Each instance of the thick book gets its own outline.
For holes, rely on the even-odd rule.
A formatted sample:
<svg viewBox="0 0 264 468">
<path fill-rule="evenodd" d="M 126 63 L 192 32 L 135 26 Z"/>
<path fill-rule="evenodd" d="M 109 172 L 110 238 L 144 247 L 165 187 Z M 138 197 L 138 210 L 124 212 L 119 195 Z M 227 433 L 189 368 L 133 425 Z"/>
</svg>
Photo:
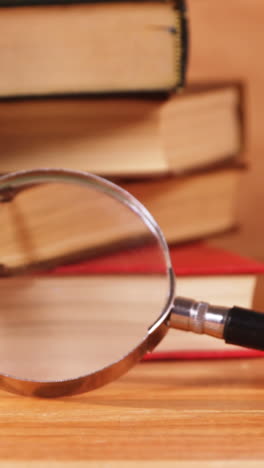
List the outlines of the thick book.
<svg viewBox="0 0 264 468">
<path fill-rule="evenodd" d="M 59 2 L 16 2 L 0 0 L 0 28 L 1 32 L 0 51 L 1 70 L 0 83 L 0 96 L 12 96 L 89 93 L 162 92 L 179 88 L 183 86 L 186 59 L 187 35 L 184 0 L 166 1 L 140 1 Z"/>
<path fill-rule="evenodd" d="M 22 269 L 30 266 L 48 263 L 53 264 L 95 254 L 99 252 L 118 248 L 122 245 L 131 245 L 151 241 L 152 233 L 135 213 L 112 198 L 94 189 L 92 185 L 89 189 L 81 186 L 58 183 L 31 186 L 20 192 L 12 200 L 0 203 L 0 220 L 2 227 L 0 234 L 1 272 L 7 272 L 11 269 Z M 120 179 L 120 185 L 139 199 L 151 212 L 161 227 L 169 243 L 180 242 L 200 238 L 231 229 L 236 225 L 236 198 L 238 185 L 241 175 L 241 169 L 236 167 L 228 167 L 220 169 L 203 172 L 183 177 L 160 177 L 153 179 L 125 181 Z"/>
<path fill-rule="evenodd" d="M 176 294 L 185 297 L 189 297 L 216 305 L 229 307 L 236 305 L 247 308 L 253 307 L 258 277 L 264 273 L 264 264 L 251 258 L 241 256 L 229 251 L 211 246 L 203 242 L 197 242 L 170 247 L 170 254 L 173 268 L 176 275 Z M 138 247 L 106 255 L 73 264 L 66 265 L 55 268 L 50 273 L 55 276 L 55 283 L 58 288 L 62 286 L 66 278 L 65 286 L 69 287 L 78 303 L 77 290 L 74 295 L 74 284 L 85 288 L 87 277 L 100 278 L 103 284 L 104 278 L 119 275 L 124 278 L 123 287 L 133 276 L 133 281 L 137 278 L 138 296 L 144 305 L 147 301 L 147 296 L 154 293 L 155 286 L 152 275 L 164 275 L 164 270 L 154 247 Z M 147 358 L 163 359 L 184 358 L 209 358 L 258 355 L 260 353 L 225 344 L 223 340 L 216 339 L 209 336 L 183 332 L 178 330 L 170 330 L 163 341 L 158 345 L 153 356 Z M 139 321 L 142 309 L 135 307 L 134 313 Z M 85 300 L 83 295 L 80 302 Z M 122 295 L 126 294 L 125 288 Z"/>
<path fill-rule="evenodd" d="M 171 95 L 168 99 L 110 98 L 101 98 L 35 99 L 0 101 L 0 147 L 2 156 L 0 160 L 0 172 L 41 167 L 44 163 L 46 167 L 75 169 L 88 171 L 109 177 L 114 175 L 125 176 L 137 176 L 158 175 L 191 171 L 223 163 L 227 160 L 241 156 L 244 145 L 246 129 L 243 123 L 244 94 L 242 85 L 234 82 L 220 84 L 196 85 L 180 95 Z"/>
<path fill-rule="evenodd" d="M 1 299 L 0 362 L 1 372 L 30 378 L 65 378 L 84 374 L 101 360 L 101 355 L 106 358 L 106 364 L 111 363 L 117 349 L 131 350 L 146 334 L 149 326 L 159 317 L 168 291 L 165 273 L 155 246 L 131 249 L 75 264 L 67 265 L 39 274 L 9 278 L 1 278 L 0 285 Z M 231 253 L 202 244 L 193 244 L 170 248 L 172 261 L 177 278 L 176 294 L 228 306 L 238 304 L 245 307 L 251 307 L 256 281 L 256 276 L 264 272 L 264 265 L 253 260 L 242 258 Z M 252 356 L 257 354 L 229 345 L 225 345 L 223 341 L 207 336 L 173 330 L 169 330 L 163 341 L 158 346 L 153 354 L 147 355 L 145 359 L 207 358 Z M 105 339 L 108 343 L 106 356 L 103 347 Z"/>
</svg>

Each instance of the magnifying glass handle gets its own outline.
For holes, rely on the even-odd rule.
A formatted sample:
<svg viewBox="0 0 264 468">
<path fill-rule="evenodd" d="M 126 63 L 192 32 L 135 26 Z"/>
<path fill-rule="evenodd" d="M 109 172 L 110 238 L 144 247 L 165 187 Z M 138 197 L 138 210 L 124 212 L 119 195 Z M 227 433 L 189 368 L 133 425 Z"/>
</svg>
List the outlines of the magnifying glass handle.
<svg viewBox="0 0 264 468">
<path fill-rule="evenodd" d="M 186 331 L 190 331 L 201 334 L 204 333 L 222 339 L 227 343 L 260 350 L 264 350 L 264 313 L 238 307 L 229 308 L 218 306 L 213 306 L 204 302 L 198 302 L 194 300 L 180 297 L 176 297 L 170 316 L 168 325 L 173 328 L 181 329 Z"/>
<path fill-rule="evenodd" d="M 264 350 L 264 314 L 256 311 L 241 308 L 236 306 L 231 309 L 228 312 L 224 329 L 224 333 L 223 337 L 227 343 L 234 344 L 246 347 L 260 350 Z"/>
</svg>

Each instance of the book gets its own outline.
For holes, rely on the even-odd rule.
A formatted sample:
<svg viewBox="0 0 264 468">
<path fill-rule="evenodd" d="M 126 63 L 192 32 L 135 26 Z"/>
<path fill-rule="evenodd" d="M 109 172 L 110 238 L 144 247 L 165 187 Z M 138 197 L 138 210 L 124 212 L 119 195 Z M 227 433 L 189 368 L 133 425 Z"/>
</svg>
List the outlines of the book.
<svg viewBox="0 0 264 468">
<path fill-rule="evenodd" d="M 181 87 L 183 83 L 186 57 L 186 27 L 185 6 L 183 0 L 169 1 L 131 1 L 121 2 L 117 1 L 77 2 L 14 2 L 5 0 L 0 2 L 1 9 L 0 20 L 1 39 L 0 44 L 1 73 L 0 80 L 0 96 L 48 95 L 52 94 L 146 92 L 167 91 Z"/>
<path fill-rule="evenodd" d="M 0 145 L 1 149 L 0 172 L 41 167 L 44 163 L 46 167 L 75 169 L 88 171 L 109 177 L 114 176 L 143 176 L 186 172 L 222 163 L 241 154 L 244 145 L 245 129 L 243 122 L 243 87 L 238 82 L 204 85 L 198 84 L 188 89 L 181 95 L 171 95 L 168 99 L 150 98 L 101 98 L 35 99 L 0 101 Z"/>
<path fill-rule="evenodd" d="M 72 184 L 64 184 L 54 183 L 30 186 L 16 195 L 11 201 L 0 203 L 0 221 L 3 228 L 0 233 L 1 272 L 27 268 L 33 265 L 50 264 L 96 255 L 102 251 L 120 248 L 120 246 L 153 241 L 153 235 L 145 223 L 132 211 L 115 199 L 95 189 L 92 184 L 90 188 Z M 161 227 L 169 243 L 185 241 L 225 231 L 236 225 L 235 199 L 242 169 L 234 166 L 181 177 L 162 177 L 137 181 L 120 180 L 120 185 L 138 198 L 154 216 Z"/>
<path fill-rule="evenodd" d="M 203 242 L 196 242 L 170 247 L 170 254 L 171 260 L 176 279 L 176 294 L 185 297 L 189 297 L 215 305 L 230 307 L 237 305 L 247 308 L 252 308 L 255 300 L 257 281 L 264 272 L 264 264 L 251 258 L 244 257 L 223 249 L 211 246 Z M 137 278 L 138 294 L 142 301 L 142 296 L 139 291 L 143 284 L 146 296 L 150 295 L 155 287 L 152 275 L 164 275 L 164 268 L 154 246 L 133 248 L 87 260 L 74 264 L 60 266 L 52 270 L 51 274 L 56 277 L 57 285 L 65 278 L 70 278 L 74 281 L 79 277 L 85 288 L 85 277 L 98 275 L 101 281 L 106 276 L 121 275 L 125 280 L 123 284 L 133 276 L 133 282 Z M 156 349 L 155 355 L 149 358 L 190 358 L 227 357 L 229 352 L 231 356 L 244 356 L 244 350 L 236 346 L 228 345 L 222 340 L 218 340 L 210 336 L 183 332 L 179 330 L 170 330 L 169 332 Z M 245 355 L 250 355 L 249 350 L 245 350 Z M 134 313 L 138 314 L 139 310 L 135 307 Z M 125 288 L 122 294 L 126 294 Z"/>
<path fill-rule="evenodd" d="M 161 266 L 155 246 L 131 249 L 77 264 L 68 265 L 38 274 L 11 278 L 1 278 L 0 283 L 1 300 L 0 355 L 0 366 L 1 372 L 17 376 L 42 380 L 68 378 L 86 374 L 115 361 L 134 348 L 145 336 L 149 327 L 160 316 L 167 294 L 168 282 Z M 194 244 L 171 248 L 172 261 L 177 277 L 177 294 L 229 306 L 235 303 L 248 308 L 251 304 L 257 275 L 264 272 L 263 264 L 202 244 Z M 246 355 L 251 357 L 252 353 L 224 343 L 223 341 L 204 335 L 198 335 L 177 330 L 170 330 L 151 355 L 147 355 L 145 359 L 175 358 L 228 357 Z"/>
<path fill-rule="evenodd" d="M 153 215 L 163 231 L 168 243 L 180 242 L 208 236 L 228 230 L 237 226 L 236 209 L 236 199 L 241 172 L 241 167 L 225 167 L 222 168 L 181 177 L 172 176 L 137 182 L 133 181 L 121 185 L 129 191 L 144 204 Z"/>
</svg>

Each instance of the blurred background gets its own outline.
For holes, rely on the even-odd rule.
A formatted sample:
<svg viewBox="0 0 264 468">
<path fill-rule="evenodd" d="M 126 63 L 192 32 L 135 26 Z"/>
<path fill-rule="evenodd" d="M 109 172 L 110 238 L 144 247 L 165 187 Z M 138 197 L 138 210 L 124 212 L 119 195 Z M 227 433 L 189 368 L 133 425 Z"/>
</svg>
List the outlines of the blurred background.
<svg viewBox="0 0 264 468">
<path fill-rule="evenodd" d="M 190 29 L 191 40 L 188 81 L 201 80 L 242 79 L 246 86 L 246 111 L 245 115 L 247 131 L 245 156 L 248 163 L 249 169 L 242 177 L 239 188 L 239 194 L 237 198 L 237 209 L 240 227 L 238 231 L 224 235 L 217 239 L 217 244 L 244 254 L 248 254 L 260 259 L 264 259 L 263 239 L 264 233 L 263 208 L 264 204 L 264 188 L 263 184 L 264 166 L 264 158 L 263 154 L 264 146 L 263 118 L 264 92 L 263 88 L 264 76 L 264 64 L 261 55 L 264 39 L 263 23 L 264 19 L 264 6 L 260 0 L 231 0 L 227 2 L 220 2 L 209 0 L 189 0 L 189 7 Z"/>
</svg>

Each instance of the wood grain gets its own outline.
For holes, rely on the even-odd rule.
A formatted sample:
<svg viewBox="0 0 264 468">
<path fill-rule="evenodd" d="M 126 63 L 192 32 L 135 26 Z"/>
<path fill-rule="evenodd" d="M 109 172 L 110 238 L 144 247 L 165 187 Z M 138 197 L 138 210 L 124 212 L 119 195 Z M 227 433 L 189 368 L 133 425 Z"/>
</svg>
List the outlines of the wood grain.
<svg viewBox="0 0 264 468">
<path fill-rule="evenodd" d="M 77 397 L 49 400 L 25 398 L 2 392 L 0 394 L 0 465 L 9 467 L 28 466 L 30 460 L 34 466 L 51 466 L 84 467 L 88 461 L 93 462 L 92 466 L 169 466 L 177 461 L 179 467 L 222 467 L 261 466 L 250 464 L 254 461 L 263 460 L 264 452 L 263 440 L 264 434 L 264 390 L 263 359 L 246 360 L 146 363 L 140 364 L 123 378 L 97 391 Z M 229 459 L 230 465 L 224 464 Z"/>
</svg>

